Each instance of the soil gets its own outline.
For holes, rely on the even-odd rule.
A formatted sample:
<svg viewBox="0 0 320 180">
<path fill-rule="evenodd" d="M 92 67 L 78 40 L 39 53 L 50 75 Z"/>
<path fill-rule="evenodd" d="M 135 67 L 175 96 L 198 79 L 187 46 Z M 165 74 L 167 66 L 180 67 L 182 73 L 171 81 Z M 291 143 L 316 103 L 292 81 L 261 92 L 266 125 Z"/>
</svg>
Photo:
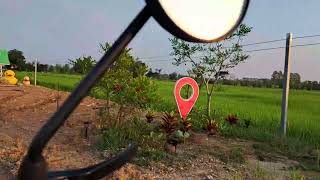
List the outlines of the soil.
<svg viewBox="0 0 320 180">
<path fill-rule="evenodd" d="M 290 167 L 296 166 L 299 163 L 278 155 L 274 158 L 265 158 L 262 160 L 255 152 L 253 145 L 257 142 L 246 141 L 238 139 L 229 139 L 219 136 L 209 136 L 199 133 L 194 133 L 188 142 L 177 147 L 177 152 L 170 161 L 165 161 L 155 162 L 143 167 L 129 163 L 106 178 L 113 179 L 234 179 L 238 178 L 245 179 L 290 179 L 291 173 Z M 22 158 L 26 152 L 27 148 L 33 137 L 42 126 L 52 115 L 67 97 L 69 93 L 56 91 L 42 87 L 36 87 L 10 86 L 0 85 L 0 179 L 9 179 L 16 176 Z M 44 151 L 44 155 L 49 165 L 49 170 L 75 169 L 88 166 L 104 160 L 103 153 L 96 149 L 96 139 L 94 135 L 98 123 L 97 113 L 98 109 L 104 105 L 105 101 L 86 97 L 72 114 L 63 126 L 54 137 Z M 89 130 L 89 138 L 84 138 L 84 122 L 89 121 L 92 127 Z M 320 177 L 320 173 L 310 172 L 305 172 L 310 174 L 314 177 Z"/>
</svg>

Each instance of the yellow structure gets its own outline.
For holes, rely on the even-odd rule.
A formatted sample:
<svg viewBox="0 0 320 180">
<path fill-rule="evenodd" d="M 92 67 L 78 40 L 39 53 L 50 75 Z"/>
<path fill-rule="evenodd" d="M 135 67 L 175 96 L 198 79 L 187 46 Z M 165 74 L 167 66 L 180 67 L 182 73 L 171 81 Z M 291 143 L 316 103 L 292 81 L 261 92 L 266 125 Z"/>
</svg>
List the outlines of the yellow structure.
<svg viewBox="0 0 320 180">
<path fill-rule="evenodd" d="M 15 74 L 14 71 L 10 70 L 6 70 L 8 71 L 5 71 L 4 76 L 4 80 L 6 81 L 11 85 L 16 85 L 18 81 L 19 80 L 15 78 Z"/>
<path fill-rule="evenodd" d="M 28 86 L 30 85 L 30 78 L 27 76 L 26 75 L 23 79 L 23 85 Z"/>
</svg>

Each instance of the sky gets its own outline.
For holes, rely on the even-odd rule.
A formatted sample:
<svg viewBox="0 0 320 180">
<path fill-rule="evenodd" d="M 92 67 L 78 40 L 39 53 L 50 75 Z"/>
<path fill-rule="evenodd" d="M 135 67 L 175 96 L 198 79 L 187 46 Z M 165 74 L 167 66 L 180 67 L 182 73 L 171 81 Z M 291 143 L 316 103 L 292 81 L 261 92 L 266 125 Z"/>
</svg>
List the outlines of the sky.
<svg viewBox="0 0 320 180">
<path fill-rule="evenodd" d="M 93 1 L 75 0 L 56 0 L 52 1 L 36 0 L 0 0 L 0 48 L 9 50 L 15 48 L 22 51 L 29 62 L 37 58 L 41 63 L 56 64 L 66 63 L 70 59 L 77 58 L 84 55 L 90 55 L 98 60 L 101 55 L 99 51 L 99 43 L 112 42 L 116 39 L 145 4 L 143 0 L 97 0 Z M 309 0 L 305 1 L 297 0 L 252 0 L 244 22 L 253 28 L 248 37 L 243 40 L 243 44 L 286 38 L 287 33 L 292 33 L 294 37 L 320 34 L 319 12 L 320 0 Z M 178 67 L 173 65 L 170 57 L 171 47 L 168 38 L 173 37 L 158 25 L 155 20 L 150 19 L 133 41 L 129 45 L 133 50 L 134 55 L 138 57 L 153 69 L 161 68 L 164 73 L 178 72 L 185 73 L 188 67 Z M 237 78 L 247 77 L 269 78 L 274 70 L 283 70 L 284 60 L 284 49 L 276 49 L 278 50 L 262 51 L 249 53 L 250 58 L 230 72 Z M 292 72 L 300 73 L 303 80 L 315 80 L 320 81 L 320 46 L 313 46 L 292 48 Z M 245 46 L 246 50 L 285 46 L 285 41 L 261 45 Z M 293 39 L 293 45 L 320 42 L 320 37 Z"/>
</svg>

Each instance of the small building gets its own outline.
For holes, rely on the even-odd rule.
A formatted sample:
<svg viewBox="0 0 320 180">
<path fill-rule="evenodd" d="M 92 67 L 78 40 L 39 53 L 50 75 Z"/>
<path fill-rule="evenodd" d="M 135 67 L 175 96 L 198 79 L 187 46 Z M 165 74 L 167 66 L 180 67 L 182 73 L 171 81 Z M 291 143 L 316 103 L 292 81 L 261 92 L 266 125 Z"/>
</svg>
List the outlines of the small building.
<svg viewBox="0 0 320 180">
<path fill-rule="evenodd" d="M 3 49 L 0 49 L 0 77 L 4 76 L 3 75 L 3 66 L 8 65 L 10 65 L 10 63 L 8 55 L 8 51 Z"/>
</svg>

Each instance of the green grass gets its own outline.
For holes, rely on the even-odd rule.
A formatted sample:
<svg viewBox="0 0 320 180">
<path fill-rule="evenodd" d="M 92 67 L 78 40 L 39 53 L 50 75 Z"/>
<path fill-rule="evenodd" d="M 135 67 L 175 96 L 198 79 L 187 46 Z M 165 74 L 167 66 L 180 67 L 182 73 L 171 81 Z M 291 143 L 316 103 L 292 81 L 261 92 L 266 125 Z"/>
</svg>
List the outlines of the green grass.
<svg viewBox="0 0 320 180">
<path fill-rule="evenodd" d="M 266 138 L 265 134 L 275 134 L 279 131 L 281 112 L 281 89 L 256 88 L 248 87 L 244 87 L 224 86 L 222 91 L 215 92 L 212 100 L 213 108 L 219 117 L 224 117 L 229 114 L 234 113 L 243 119 L 249 119 L 252 121 L 254 128 L 244 129 L 236 129 L 234 133 L 243 136 L 255 137 L 257 139 Z M 291 90 L 289 96 L 288 119 L 288 132 L 289 136 L 306 140 L 312 144 L 320 144 L 320 121 L 319 117 L 320 113 L 320 92 L 314 91 Z M 174 82 L 160 81 L 162 82 L 158 82 L 159 86 L 158 92 L 164 99 L 167 105 L 174 107 L 175 103 L 173 94 Z M 195 106 L 197 108 L 204 108 L 206 102 L 205 89 L 201 89 L 199 98 Z"/>
<path fill-rule="evenodd" d="M 39 72 L 41 73 L 37 73 L 37 84 L 41 86 L 47 87 L 53 89 L 57 89 L 59 83 L 59 89 L 63 91 L 72 91 L 77 84 L 79 83 L 82 78 L 83 77 L 79 75 L 67 74 L 63 74 L 47 73 L 43 73 Z M 29 76 L 31 80 L 32 83 L 34 83 L 34 73 L 32 72 L 16 72 L 18 80 L 21 81 L 22 81 L 24 76 Z"/>
<path fill-rule="evenodd" d="M 251 127 L 247 128 L 233 128 L 228 130 L 227 134 L 235 136 L 263 141 L 271 141 L 279 131 L 281 111 L 281 89 L 254 88 L 250 87 L 244 87 L 224 86 L 215 92 L 212 100 L 214 105 L 211 107 L 215 110 L 217 117 L 223 120 L 225 116 L 232 113 L 237 114 L 240 119 L 250 119 L 252 123 Z M 315 91 L 291 90 L 289 98 L 288 121 L 289 121 L 288 130 L 288 136 L 303 142 L 313 145 L 320 146 L 320 92 Z M 38 73 L 38 84 L 44 86 L 51 88 L 56 89 L 58 81 L 61 90 L 71 91 L 81 80 L 82 76 L 78 75 L 67 75 L 48 73 Z M 156 104 L 154 108 L 159 111 L 176 109 L 175 101 L 173 94 L 174 82 L 166 81 L 157 81 L 158 87 L 157 92 L 163 98 L 163 103 Z M 206 99 L 205 90 L 201 89 L 199 98 L 194 108 L 192 118 L 196 121 L 201 118 L 199 114 L 194 112 L 205 107 Z M 18 72 L 17 77 L 21 80 L 24 75 L 28 75 L 32 78 L 32 73 Z M 200 127 L 201 123 L 196 126 Z"/>
</svg>

